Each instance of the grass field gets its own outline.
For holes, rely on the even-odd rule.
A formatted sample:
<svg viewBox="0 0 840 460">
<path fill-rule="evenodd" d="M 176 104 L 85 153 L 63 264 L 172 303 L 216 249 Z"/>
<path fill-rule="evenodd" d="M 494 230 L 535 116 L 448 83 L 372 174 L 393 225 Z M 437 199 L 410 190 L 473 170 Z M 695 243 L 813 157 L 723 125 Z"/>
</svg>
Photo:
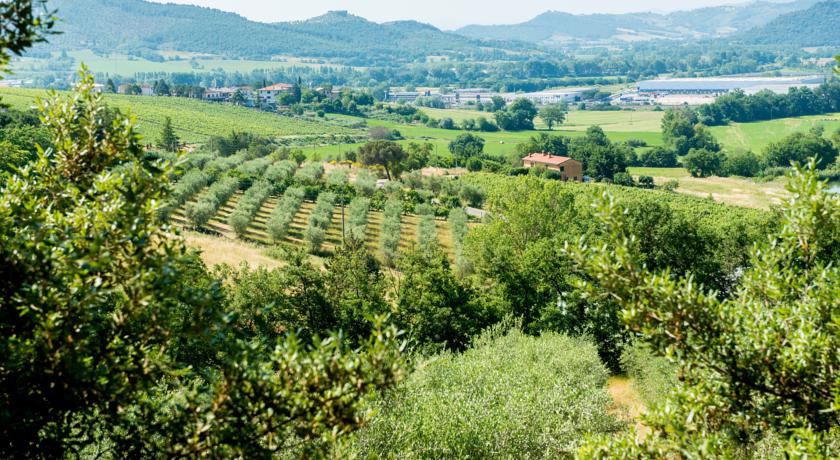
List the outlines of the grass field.
<svg viewBox="0 0 840 460">
<path fill-rule="evenodd" d="M 770 143 L 775 142 L 795 132 L 807 131 L 816 126 L 823 126 L 825 130 L 825 135 L 830 136 L 840 128 L 840 113 L 793 118 L 787 118 L 767 121 L 748 123 L 733 123 L 728 126 L 711 127 L 711 131 L 724 147 L 730 150 L 750 150 L 759 153 Z"/>
<path fill-rule="evenodd" d="M 738 206 L 767 209 L 773 205 L 778 204 L 786 197 L 787 193 L 784 188 L 784 178 L 779 178 L 766 182 L 757 182 L 747 178 L 729 177 L 725 178 L 721 177 L 695 178 L 691 177 L 687 170 L 680 168 L 629 168 L 629 172 L 634 176 L 645 175 L 653 177 L 656 184 L 661 185 L 669 181 L 675 180 L 679 182 L 679 186 L 675 191 L 701 197 L 711 197 L 716 201 Z"/>
<path fill-rule="evenodd" d="M 275 138 L 333 134 L 360 134 L 352 129 L 317 122 L 290 118 L 237 106 L 205 102 L 194 99 L 167 97 L 151 97 L 116 95 L 110 94 L 105 96 L 107 103 L 123 111 L 130 111 L 137 119 L 137 127 L 147 142 L 154 142 L 166 117 L 171 117 L 173 125 L 181 139 L 188 142 L 201 142 L 214 135 L 228 134 L 232 131 L 244 131 Z M 0 97 L 2 101 L 16 108 L 24 109 L 36 106 L 36 97 L 43 97 L 47 94 L 44 90 L 0 88 Z"/>
<path fill-rule="evenodd" d="M 555 126 L 555 130 L 570 131 L 584 131 L 592 125 L 600 125 L 606 132 L 619 133 L 627 132 L 638 133 L 644 132 L 653 133 L 659 133 L 664 112 L 657 112 L 649 110 L 629 111 L 588 111 L 572 110 L 567 114 L 567 119 L 561 126 Z M 466 119 L 475 119 L 482 116 L 492 120 L 494 115 L 491 113 L 465 109 L 443 109 L 421 108 L 423 112 L 435 119 L 450 118 L 459 123 Z M 538 117 L 535 121 L 537 129 L 547 129 L 546 125 Z"/>
</svg>

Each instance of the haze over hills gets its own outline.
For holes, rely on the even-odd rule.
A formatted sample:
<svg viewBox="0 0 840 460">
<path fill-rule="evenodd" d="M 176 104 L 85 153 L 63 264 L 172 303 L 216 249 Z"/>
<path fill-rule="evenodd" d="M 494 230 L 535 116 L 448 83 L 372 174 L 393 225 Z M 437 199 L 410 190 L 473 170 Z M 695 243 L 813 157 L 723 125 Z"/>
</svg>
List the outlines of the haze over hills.
<svg viewBox="0 0 840 460">
<path fill-rule="evenodd" d="M 803 47 L 836 46 L 840 45 L 840 0 L 830 0 L 821 2 L 806 10 L 793 12 L 779 17 L 763 26 L 739 35 L 740 41 L 750 44 L 773 45 L 792 45 Z"/>
<path fill-rule="evenodd" d="M 477 39 L 520 40 L 546 45 L 598 41 L 623 41 L 628 42 L 653 39 L 673 39 L 723 36 L 761 26 L 787 13 L 804 10 L 815 4 L 819 0 L 796 0 L 791 2 L 781 3 L 761 1 L 740 5 L 703 8 L 689 11 L 681 11 L 668 14 L 644 13 L 576 15 L 553 11 L 544 13 L 525 23 L 510 25 L 470 25 L 456 31 L 460 34 Z"/>
<path fill-rule="evenodd" d="M 58 9 L 63 34 L 51 38 L 51 46 L 62 48 L 91 48 L 106 51 L 128 51 L 140 49 L 164 49 L 229 55 L 240 58 L 268 58 L 279 55 L 353 59 L 359 57 L 369 60 L 384 56 L 405 60 L 434 54 L 455 55 L 493 54 L 497 50 L 523 48 L 522 44 L 493 44 L 442 31 L 432 26 L 413 21 L 403 21 L 380 24 L 343 12 L 333 12 L 305 21 L 268 24 L 252 21 L 236 14 L 214 9 L 183 5 L 153 3 L 140 0 L 50 0 L 50 6 Z"/>
</svg>

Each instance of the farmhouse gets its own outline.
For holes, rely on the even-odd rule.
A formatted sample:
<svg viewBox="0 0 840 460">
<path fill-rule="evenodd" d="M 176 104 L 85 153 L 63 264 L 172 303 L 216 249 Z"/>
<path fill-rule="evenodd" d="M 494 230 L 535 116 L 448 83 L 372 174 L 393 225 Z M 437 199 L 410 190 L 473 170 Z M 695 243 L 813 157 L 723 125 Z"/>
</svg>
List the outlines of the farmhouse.
<svg viewBox="0 0 840 460">
<path fill-rule="evenodd" d="M 238 88 L 225 87 L 221 88 L 207 88 L 204 93 L 204 99 L 210 101 L 220 101 L 222 102 L 230 100 L 236 92 Z"/>
<path fill-rule="evenodd" d="M 290 92 L 293 88 L 292 84 L 280 83 L 258 89 L 259 102 L 266 104 L 276 104 L 278 96 L 283 93 Z"/>
<path fill-rule="evenodd" d="M 568 157 L 553 155 L 549 153 L 532 153 L 522 159 L 525 168 L 531 168 L 537 166 L 542 166 L 547 169 L 559 172 L 564 181 L 572 180 L 575 181 L 583 181 L 582 163 Z"/>
</svg>

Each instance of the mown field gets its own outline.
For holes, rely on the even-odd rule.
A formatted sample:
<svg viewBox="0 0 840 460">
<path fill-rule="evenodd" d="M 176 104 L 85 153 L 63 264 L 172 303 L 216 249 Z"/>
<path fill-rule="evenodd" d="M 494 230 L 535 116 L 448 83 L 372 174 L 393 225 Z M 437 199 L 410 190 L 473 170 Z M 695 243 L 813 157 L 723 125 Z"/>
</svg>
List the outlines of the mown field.
<svg viewBox="0 0 840 460">
<path fill-rule="evenodd" d="M 584 131 L 592 125 L 599 125 L 607 132 L 633 132 L 637 133 L 660 132 L 661 122 L 664 112 L 656 112 L 651 110 L 613 111 L 592 111 L 570 110 L 566 120 L 562 125 L 553 127 L 555 130 L 572 131 Z M 436 119 L 451 118 L 456 122 L 460 122 L 466 119 L 474 119 L 482 116 L 492 120 L 494 115 L 491 113 L 465 109 L 444 109 L 422 108 L 421 110 L 431 117 Z M 548 129 L 545 124 L 538 116 L 534 123 L 538 129 Z"/>
<path fill-rule="evenodd" d="M 634 176 L 646 175 L 653 177 L 656 184 L 662 185 L 670 181 L 676 181 L 680 184 L 675 191 L 699 197 L 711 197 L 716 201 L 732 205 L 754 208 L 767 209 L 774 205 L 779 204 L 788 195 L 784 187 L 785 179 L 780 177 L 770 181 L 761 182 L 746 178 L 732 177 L 721 177 L 693 178 L 685 168 L 641 168 L 635 167 L 628 170 Z"/>
<path fill-rule="evenodd" d="M 334 134 L 359 134 L 358 131 L 339 126 L 287 117 L 237 106 L 205 102 L 194 99 L 170 97 L 146 97 L 109 94 L 105 96 L 107 103 L 125 112 L 129 112 L 137 118 L 137 128 L 148 142 L 153 142 L 157 137 L 165 118 L 170 117 L 177 133 L 183 141 L 194 143 L 206 141 L 210 136 L 230 133 L 232 131 L 249 132 L 272 138 L 290 138 L 302 136 Z M 35 106 L 37 97 L 43 97 L 48 93 L 39 89 L 24 89 L 0 88 L 0 97 L 2 101 L 17 109 L 27 109 Z"/>
<path fill-rule="evenodd" d="M 748 123 L 733 123 L 727 126 L 712 127 L 711 131 L 724 147 L 730 150 L 750 150 L 759 153 L 770 143 L 778 141 L 792 133 L 807 131 L 816 126 L 823 126 L 825 130 L 825 136 L 831 136 L 836 130 L 840 129 L 840 113 L 793 118 L 787 118 L 767 121 Z"/>
</svg>

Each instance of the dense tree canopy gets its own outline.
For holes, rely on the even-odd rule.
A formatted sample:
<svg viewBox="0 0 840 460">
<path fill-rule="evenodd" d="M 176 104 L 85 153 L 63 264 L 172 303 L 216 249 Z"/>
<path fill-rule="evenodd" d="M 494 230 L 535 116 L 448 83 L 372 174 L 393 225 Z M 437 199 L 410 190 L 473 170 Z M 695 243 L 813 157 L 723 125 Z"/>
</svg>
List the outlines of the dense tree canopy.
<svg viewBox="0 0 840 460">
<path fill-rule="evenodd" d="M 399 176 L 401 169 L 401 163 L 407 158 L 407 154 L 400 145 L 394 142 L 385 140 L 378 140 L 367 143 L 360 148 L 358 154 L 359 160 L 366 165 L 377 165 L 383 167 L 389 180 L 394 176 Z"/>
</svg>

